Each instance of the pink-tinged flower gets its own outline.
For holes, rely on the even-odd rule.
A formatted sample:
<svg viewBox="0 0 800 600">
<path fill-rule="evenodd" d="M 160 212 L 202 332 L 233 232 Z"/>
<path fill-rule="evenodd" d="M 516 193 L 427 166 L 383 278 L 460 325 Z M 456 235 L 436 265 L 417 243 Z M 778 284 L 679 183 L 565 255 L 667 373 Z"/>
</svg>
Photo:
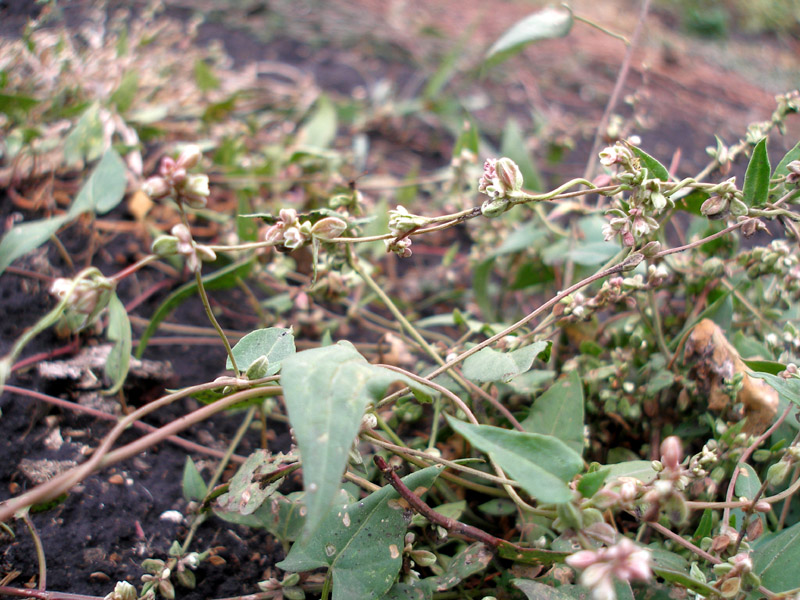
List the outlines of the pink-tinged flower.
<svg viewBox="0 0 800 600">
<path fill-rule="evenodd" d="M 517 164 L 509 158 L 505 157 L 498 159 L 487 159 L 484 164 L 484 172 L 480 179 L 478 188 L 479 192 L 487 195 L 495 199 L 501 199 L 506 197 L 512 192 L 517 192 L 521 190 L 524 182 L 521 172 Z"/>
<path fill-rule="evenodd" d="M 567 557 L 566 562 L 572 567 L 583 569 L 580 579 L 581 584 L 591 589 L 593 600 L 616 600 L 614 589 L 614 578 L 627 582 L 636 580 L 643 581 L 649 580 L 652 576 L 650 565 L 650 551 L 639 547 L 627 538 L 623 538 L 614 546 L 600 549 L 596 551 L 584 550 Z"/>
<path fill-rule="evenodd" d="M 660 447 L 661 455 L 661 461 L 665 468 L 666 469 L 672 471 L 678 471 L 683 457 L 683 453 L 680 440 L 677 436 L 668 436 L 662 443 Z"/>
</svg>

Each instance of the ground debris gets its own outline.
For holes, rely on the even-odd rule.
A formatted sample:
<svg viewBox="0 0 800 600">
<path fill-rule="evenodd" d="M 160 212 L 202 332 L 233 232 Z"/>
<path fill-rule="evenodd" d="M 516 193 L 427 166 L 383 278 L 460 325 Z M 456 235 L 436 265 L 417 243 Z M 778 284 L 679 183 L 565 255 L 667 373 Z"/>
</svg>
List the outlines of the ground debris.
<svg viewBox="0 0 800 600">
<path fill-rule="evenodd" d="M 112 347 L 109 343 L 84 349 L 77 355 L 67 360 L 59 361 L 43 361 L 37 365 L 37 372 L 42 378 L 52 380 L 70 380 L 78 382 L 78 387 L 85 389 L 94 389 L 102 387 L 104 367 Z M 174 373 L 170 361 L 139 360 L 131 357 L 129 375 L 146 380 L 162 382 L 171 379 Z"/>
</svg>

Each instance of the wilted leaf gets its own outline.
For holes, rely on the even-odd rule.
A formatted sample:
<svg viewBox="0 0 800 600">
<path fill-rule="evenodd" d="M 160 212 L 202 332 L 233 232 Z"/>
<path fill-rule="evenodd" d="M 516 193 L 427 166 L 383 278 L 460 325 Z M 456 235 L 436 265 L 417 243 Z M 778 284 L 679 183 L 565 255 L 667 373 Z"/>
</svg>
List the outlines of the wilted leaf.
<svg viewBox="0 0 800 600">
<path fill-rule="evenodd" d="M 584 432 L 584 406 L 583 385 L 577 371 L 572 371 L 569 376 L 554 383 L 540 396 L 536 400 L 527 418 L 521 423 L 525 431 L 533 433 L 552 435 L 560 439 L 576 452 L 582 454 L 584 446 L 583 440 Z"/>
<path fill-rule="evenodd" d="M 505 32 L 491 47 L 487 53 L 485 60 L 486 67 L 497 65 L 522 50 L 532 42 L 566 36 L 571 29 L 573 22 L 572 12 L 564 6 L 557 8 L 546 8 L 530 15 L 519 21 Z"/>
<path fill-rule="evenodd" d="M 292 455 L 270 455 L 265 449 L 259 449 L 252 453 L 240 467 L 229 483 L 229 490 L 218 499 L 218 504 L 222 510 L 247 515 L 254 513 L 277 489 L 283 481 L 283 476 L 287 474 L 286 466 L 297 462 L 297 458 Z"/>
<path fill-rule="evenodd" d="M 535 359 L 542 354 L 548 355 L 552 342 L 548 341 L 538 341 L 529 345 L 510 352 L 501 352 L 488 347 L 481 350 L 464 361 L 462 370 L 464 377 L 475 382 L 483 382 L 508 381 L 530 369 Z"/>
<path fill-rule="evenodd" d="M 232 350 L 239 369 L 244 371 L 257 359 L 263 356 L 269 360 L 267 375 L 273 375 L 280 370 L 281 361 L 295 353 L 294 337 L 291 328 L 287 329 L 274 327 L 254 331 L 242 337 Z M 226 369 L 234 368 L 229 357 L 226 362 Z"/>
<path fill-rule="evenodd" d="M 292 572 L 306 571 L 322 567 L 329 567 L 333 583 L 333 600 L 368 600 L 381 598 L 391 588 L 402 565 L 402 553 L 407 522 L 405 512 L 401 504 L 397 502 L 399 495 L 392 487 L 387 485 L 364 499 L 330 511 L 315 534 L 306 540 L 295 542 L 286 558 L 275 566 L 281 569 Z M 442 469 L 438 467 L 430 467 L 404 477 L 403 482 L 412 490 L 429 489 Z"/>
<path fill-rule="evenodd" d="M 562 503 L 567 502 L 573 497 L 567 484 L 583 467 L 583 462 L 580 456 L 562 441 L 552 436 L 503 429 L 486 425 L 475 425 L 458 421 L 448 416 L 448 422 L 453 429 L 477 448 L 489 454 L 506 473 L 517 481 L 528 494 L 544 503 Z"/>
<path fill-rule="evenodd" d="M 308 517 L 305 535 L 311 535 L 325 517 L 338 491 L 350 448 L 357 433 L 367 404 L 382 398 L 390 384 L 397 381 L 419 390 L 419 384 L 391 370 L 369 364 L 349 342 L 340 342 L 334 345 L 300 352 L 285 359 L 282 364 L 281 382 L 289 416 L 303 461 L 303 481 L 307 496 Z"/>
<path fill-rule="evenodd" d="M 493 558 L 493 552 L 481 543 L 473 543 L 453 557 L 444 573 L 438 576 L 425 579 L 435 591 L 445 591 L 455 586 L 465 579 L 485 569 Z"/>
</svg>

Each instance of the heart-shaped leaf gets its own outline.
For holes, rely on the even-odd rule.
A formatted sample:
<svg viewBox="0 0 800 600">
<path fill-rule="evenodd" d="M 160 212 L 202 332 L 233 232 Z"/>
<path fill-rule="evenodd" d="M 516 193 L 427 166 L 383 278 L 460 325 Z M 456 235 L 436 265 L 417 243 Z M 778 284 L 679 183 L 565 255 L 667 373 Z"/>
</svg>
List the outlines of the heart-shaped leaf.
<svg viewBox="0 0 800 600">
<path fill-rule="evenodd" d="M 576 371 L 572 371 L 568 377 L 552 384 L 535 402 L 528 416 L 521 424 L 527 432 L 552 435 L 562 440 L 571 448 L 581 455 L 583 450 L 584 420 L 584 405 L 583 386 L 580 377 Z"/>
<path fill-rule="evenodd" d="M 270 362 L 266 375 L 273 375 L 280 370 L 281 361 L 295 353 L 294 339 L 291 328 L 287 329 L 276 327 L 256 330 L 242 337 L 232 350 L 238 366 L 241 370 L 245 370 L 258 358 L 265 357 Z M 226 364 L 227 369 L 233 368 L 230 358 L 228 358 Z"/>
</svg>

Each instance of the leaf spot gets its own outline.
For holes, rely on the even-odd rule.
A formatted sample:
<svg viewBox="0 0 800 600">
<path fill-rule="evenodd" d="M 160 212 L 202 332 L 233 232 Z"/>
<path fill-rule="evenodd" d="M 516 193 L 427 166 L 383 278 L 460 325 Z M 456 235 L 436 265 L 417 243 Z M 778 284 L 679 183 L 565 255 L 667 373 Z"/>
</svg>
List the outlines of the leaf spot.
<svg viewBox="0 0 800 600">
<path fill-rule="evenodd" d="M 327 544 L 325 547 L 325 552 L 328 557 L 332 557 L 335 555 L 336 551 L 336 547 L 332 544 Z"/>
<path fill-rule="evenodd" d="M 390 555 L 392 559 L 396 559 L 399 558 L 400 554 L 399 550 L 397 545 L 393 544 L 392 543 L 389 547 Z"/>
<path fill-rule="evenodd" d="M 351 523 L 351 521 L 349 513 L 345 513 L 344 517 L 343 518 L 343 523 L 345 527 L 349 527 Z"/>
</svg>

